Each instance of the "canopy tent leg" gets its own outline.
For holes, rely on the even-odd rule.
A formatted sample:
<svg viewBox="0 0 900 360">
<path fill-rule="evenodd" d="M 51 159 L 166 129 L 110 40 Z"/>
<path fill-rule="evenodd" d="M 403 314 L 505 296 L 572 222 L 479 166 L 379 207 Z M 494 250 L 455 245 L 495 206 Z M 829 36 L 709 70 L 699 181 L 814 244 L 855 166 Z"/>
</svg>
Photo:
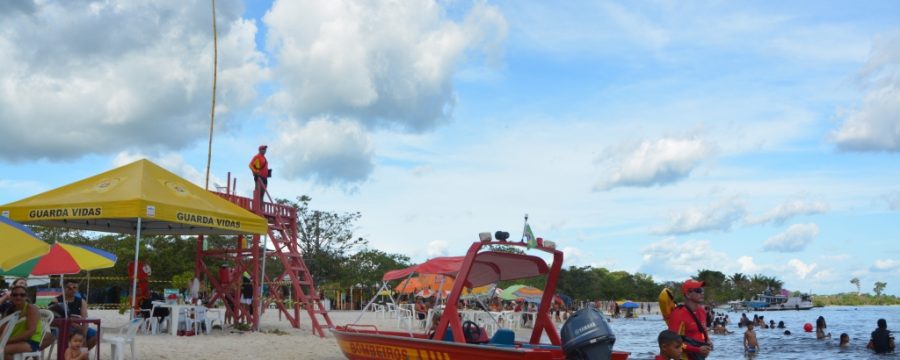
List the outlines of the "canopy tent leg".
<svg viewBox="0 0 900 360">
<path fill-rule="evenodd" d="M 135 251 L 134 262 L 132 287 L 131 298 L 132 298 L 131 305 L 131 309 L 129 317 L 130 320 L 134 319 L 134 311 L 136 300 L 137 292 L 136 294 L 137 287 L 139 268 L 138 260 L 139 258 L 139 247 L 141 236 L 142 218 L 137 218 L 136 235 Z"/>
</svg>

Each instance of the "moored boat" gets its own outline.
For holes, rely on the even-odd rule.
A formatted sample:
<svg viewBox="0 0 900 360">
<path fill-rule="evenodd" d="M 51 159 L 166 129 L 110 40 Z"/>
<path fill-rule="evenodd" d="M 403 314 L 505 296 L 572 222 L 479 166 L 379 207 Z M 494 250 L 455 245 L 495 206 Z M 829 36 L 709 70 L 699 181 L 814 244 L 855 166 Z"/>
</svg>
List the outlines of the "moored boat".
<svg viewBox="0 0 900 360">
<path fill-rule="evenodd" d="M 465 359 L 511 359 L 556 360 L 579 358 L 625 360 L 630 353 L 611 350 L 615 339 L 601 315 L 593 308 L 581 310 L 571 317 L 562 328 L 566 339 L 561 338 L 550 317 L 550 310 L 564 255 L 549 242 L 545 242 L 532 250 L 551 254 L 553 259 L 550 266 L 539 256 L 492 250 L 491 245 L 526 248 L 526 243 L 508 242 L 503 239 L 491 240 L 490 235 L 472 244 L 465 257 L 460 259 L 457 265 L 446 266 L 435 272 L 455 278 L 454 285 L 438 322 L 429 333 L 383 331 L 372 325 L 351 324 L 339 326 L 332 330 L 341 350 L 348 359 L 435 359 L 442 360 Z M 464 288 L 473 288 L 506 280 L 524 279 L 544 276 L 546 280 L 539 308 L 534 315 L 533 326 L 529 341 L 516 341 L 514 331 L 500 328 L 491 337 L 474 322 L 462 320 L 458 306 Z"/>
<path fill-rule="evenodd" d="M 790 296 L 787 291 L 783 291 L 777 294 L 766 292 L 757 295 L 751 300 L 742 302 L 744 309 L 756 311 L 772 311 L 795 310 L 808 310 L 814 307 L 811 296 L 807 294 L 800 294 L 800 296 Z"/>
</svg>

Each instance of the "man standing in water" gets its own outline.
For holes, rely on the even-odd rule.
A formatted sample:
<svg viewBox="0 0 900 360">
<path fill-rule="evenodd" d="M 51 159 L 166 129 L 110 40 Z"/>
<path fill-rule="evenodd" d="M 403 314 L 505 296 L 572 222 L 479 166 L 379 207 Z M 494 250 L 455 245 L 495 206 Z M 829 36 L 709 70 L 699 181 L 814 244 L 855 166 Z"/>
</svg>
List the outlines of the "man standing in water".
<svg viewBox="0 0 900 360">
<path fill-rule="evenodd" d="M 683 337 L 684 343 L 684 350 L 683 355 L 685 359 L 692 360 L 701 360 L 705 359 L 713 348 L 706 327 L 706 312 L 703 306 L 704 300 L 704 282 L 689 279 L 682 285 L 682 292 L 685 298 L 684 304 L 676 307 L 671 314 L 668 323 L 669 330 L 677 333 Z"/>
</svg>

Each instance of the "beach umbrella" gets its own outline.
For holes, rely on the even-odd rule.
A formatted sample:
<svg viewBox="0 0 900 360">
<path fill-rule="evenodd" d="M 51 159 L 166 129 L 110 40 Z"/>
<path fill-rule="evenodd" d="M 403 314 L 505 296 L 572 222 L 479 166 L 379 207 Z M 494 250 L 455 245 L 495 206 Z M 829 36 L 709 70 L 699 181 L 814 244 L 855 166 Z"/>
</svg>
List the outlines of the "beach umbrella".
<svg viewBox="0 0 900 360">
<path fill-rule="evenodd" d="M 45 255 L 29 260 L 13 268 L 0 272 L 0 275 L 24 277 L 42 275 L 64 275 L 75 274 L 80 272 L 113 267 L 117 259 L 115 255 L 105 251 L 88 246 L 56 243 L 49 250 Z"/>
<path fill-rule="evenodd" d="M 48 253 L 40 257 L 33 259 L 0 274 L 6 276 L 18 276 L 22 277 L 38 275 L 60 275 L 62 284 L 64 275 L 75 274 L 84 270 L 88 271 L 113 267 L 117 259 L 115 255 L 105 251 L 88 246 L 57 243 L 50 248 Z M 67 307 L 63 306 L 65 312 Z"/>
<path fill-rule="evenodd" d="M 632 309 L 640 307 L 641 306 L 637 303 L 630 301 L 624 301 L 620 306 L 621 308 L 630 309 L 628 308 Z"/>
<path fill-rule="evenodd" d="M 490 284 L 474 288 L 466 288 L 463 296 L 469 297 L 486 296 L 490 296 L 494 294 L 494 289 L 496 288 L 496 284 Z"/>
<path fill-rule="evenodd" d="M 403 281 L 394 288 L 395 291 L 399 293 L 412 293 L 420 289 L 424 288 L 421 283 L 418 277 L 413 277 Z"/>
<path fill-rule="evenodd" d="M 504 300 L 515 300 L 519 298 L 523 298 L 527 301 L 532 302 L 539 302 L 544 292 L 540 289 L 525 285 L 513 285 L 502 291 L 499 297 Z"/>
<path fill-rule="evenodd" d="M 0 252 L 0 270 L 10 269 L 30 259 L 46 254 L 50 249 L 50 245 L 42 241 L 29 229 L 22 225 L 11 220 L 4 216 L 0 216 Z"/>
</svg>

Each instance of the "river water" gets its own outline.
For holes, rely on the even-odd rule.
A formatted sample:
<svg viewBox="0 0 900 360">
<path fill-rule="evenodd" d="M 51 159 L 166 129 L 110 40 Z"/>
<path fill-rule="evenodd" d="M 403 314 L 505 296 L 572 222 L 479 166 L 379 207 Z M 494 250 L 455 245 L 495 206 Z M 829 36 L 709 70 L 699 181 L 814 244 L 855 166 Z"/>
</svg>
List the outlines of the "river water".
<svg viewBox="0 0 900 360">
<path fill-rule="evenodd" d="M 786 360 L 799 359 L 900 359 L 899 354 L 883 355 L 876 355 L 865 348 L 871 333 L 876 327 L 876 321 L 880 318 L 887 319 L 888 329 L 900 329 L 900 306 L 867 306 L 863 307 L 827 307 L 801 311 L 781 311 L 746 313 L 751 320 L 754 314 L 763 315 L 765 320 L 784 321 L 786 327 L 793 335 L 783 335 L 784 329 L 765 329 L 755 328 L 761 351 L 751 357 L 744 354 L 742 345 L 744 329 L 736 326 L 741 313 L 727 312 L 730 323 L 726 328 L 734 334 L 724 335 L 711 334 L 714 350 L 707 359 L 782 359 Z M 640 315 L 634 319 L 611 319 L 610 324 L 616 337 L 615 350 L 631 352 L 629 359 L 652 359 L 658 353 L 657 334 L 666 328 L 659 315 Z M 826 319 L 827 329 L 832 335 L 831 339 L 817 340 L 814 333 L 803 332 L 803 324 L 808 323 L 814 324 L 817 316 L 822 316 Z M 850 347 L 842 349 L 838 346 L 840 333 L 847 333 L 850 337 Z"/>
</svg>

